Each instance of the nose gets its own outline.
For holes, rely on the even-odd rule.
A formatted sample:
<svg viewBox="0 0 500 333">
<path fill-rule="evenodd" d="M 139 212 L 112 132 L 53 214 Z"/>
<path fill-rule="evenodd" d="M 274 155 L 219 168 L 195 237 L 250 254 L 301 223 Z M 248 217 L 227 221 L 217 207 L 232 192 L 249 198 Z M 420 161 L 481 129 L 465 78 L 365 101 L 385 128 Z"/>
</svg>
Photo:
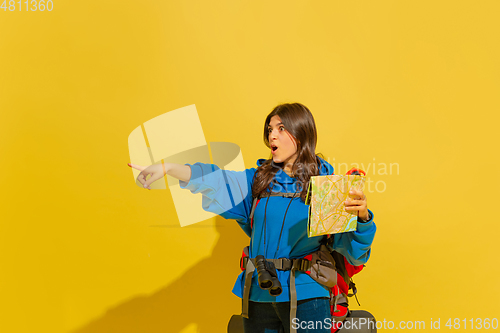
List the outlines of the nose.
<svg viewBox="0 0 500 333">
<path fill-rule="evenodd" d="M 275 130 L 272 130 L 269 134 L 270 141 L 276 138 L 277 138 L 277 129 L 273 129 Z"/>
</svg>

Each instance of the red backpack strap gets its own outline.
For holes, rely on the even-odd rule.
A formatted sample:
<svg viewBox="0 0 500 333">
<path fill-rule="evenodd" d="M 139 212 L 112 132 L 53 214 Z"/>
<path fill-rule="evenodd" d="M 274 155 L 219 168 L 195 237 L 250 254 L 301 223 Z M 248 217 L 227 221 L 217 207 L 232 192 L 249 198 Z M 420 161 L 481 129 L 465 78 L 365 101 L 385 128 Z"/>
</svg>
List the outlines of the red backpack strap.
<svg viewBox="0 0 500 333">
<path fill-rule="evenodd" d="M 349 290 L 349 286 L 348 285 L 345 281 L 343 277 L 338 272 L 337 275 L 337 285 L 340 290 L 341 293 L 347 294 Z"/>
<path fill-rule="evenodd" d="M 344 258 L 344 263 L 348 276 L 351 277 L 356 274 L 360 272 L 363 269 L 364 265 L 355 266 L 349 263 L 345 257 Z"/>
</svg>

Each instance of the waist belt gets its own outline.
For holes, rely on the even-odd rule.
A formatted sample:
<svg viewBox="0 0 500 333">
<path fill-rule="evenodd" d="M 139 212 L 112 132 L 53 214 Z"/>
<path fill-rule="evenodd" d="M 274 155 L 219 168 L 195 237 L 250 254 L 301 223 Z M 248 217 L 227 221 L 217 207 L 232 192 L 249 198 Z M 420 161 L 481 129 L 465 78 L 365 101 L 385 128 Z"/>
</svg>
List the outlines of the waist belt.
<svg viewBox="0 0 500 333">
<path fill-rule="evenodd" d="M 277 270 L 285 271 L 290 270 L 290 283 L 289 287 L 290 293 L 290 324 L 296 316 L 297 304 L 297 297 L 295 287 L 295 271 L 305 272 L 310 270 L 311 265 L 311 261 L 303 258 L 294 259 L 282 258 L 279 259 L 265 259 L 265 260 L 274 264 Z M 243 294 L 242 317 L 249 318 L 248 314 L 249 298 L 253 273 L 255 270 L 255 259 L 253 258 L 243 257 L 245 258 L 241 258 L 240 266 L 245 270 L 245 282 Z M 292 327 L 291 332 L 297 331 Z"/>
<path fill-rule="evenodd" d="M 294 259 L 282 258 L 277 259 L 265 259 L 266 261 L 274 264 L 275 268 L 279 270 L 286 271 L 291 270 L 295 263 L 296 270 L 304 272 L 310 270 L 311 263 L 309 260 L 302 258 Z M 255 265 L 255 258 L 242 257 L 240 265 L 244 270 L 247 266 L 249 259 Z"/>
</svg>

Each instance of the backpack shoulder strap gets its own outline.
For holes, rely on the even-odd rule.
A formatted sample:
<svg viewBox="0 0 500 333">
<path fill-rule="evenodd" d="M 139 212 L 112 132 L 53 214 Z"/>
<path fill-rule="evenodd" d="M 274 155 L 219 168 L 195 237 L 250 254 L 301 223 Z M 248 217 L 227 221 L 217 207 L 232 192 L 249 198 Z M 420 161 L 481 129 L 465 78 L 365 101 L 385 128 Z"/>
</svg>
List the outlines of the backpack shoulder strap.
<svg viewBox="0 0 500 333">
<path fill-rule="evenodd" d="M 256 206 L 260 200 L 260 196 L 258 197 L 253 197 L 253 200 L 251 210 L 249 217 L 251 226 L 252 229 L 253 227 L 253 218 Z"/>
<path fill-rule="evenodd" d="M 333 250 L 332 252 L 331 250 L 331 254 L 334 259 L 338 274 L 342 277 L 346 284 L 349 285 L 350 279 L 350 278 L 346 269 L 345 265 L 344 256 L 338 252 Z"/>
</svg>

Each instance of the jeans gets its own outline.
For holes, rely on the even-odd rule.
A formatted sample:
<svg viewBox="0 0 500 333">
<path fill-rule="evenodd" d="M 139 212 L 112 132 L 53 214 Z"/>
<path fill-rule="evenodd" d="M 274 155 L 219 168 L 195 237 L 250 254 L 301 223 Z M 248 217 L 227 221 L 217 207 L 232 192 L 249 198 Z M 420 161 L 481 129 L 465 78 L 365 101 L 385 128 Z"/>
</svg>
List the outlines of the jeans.
<svg viewBox="0 0 500 333">
<path fill-rule="evenodd" d="M 290 323 L 290 302 L 279 302 L 271 303 L 249 302 L 249 319 L 243 318 L 244 333 L 290 333 L 291 323 L 296 327 L 298 333 L 330 333 L 329 320 L 331 319 L 329 298 L 314 298 L 298 301 L 297 304 L 297 318 Z"/>
</svg>

